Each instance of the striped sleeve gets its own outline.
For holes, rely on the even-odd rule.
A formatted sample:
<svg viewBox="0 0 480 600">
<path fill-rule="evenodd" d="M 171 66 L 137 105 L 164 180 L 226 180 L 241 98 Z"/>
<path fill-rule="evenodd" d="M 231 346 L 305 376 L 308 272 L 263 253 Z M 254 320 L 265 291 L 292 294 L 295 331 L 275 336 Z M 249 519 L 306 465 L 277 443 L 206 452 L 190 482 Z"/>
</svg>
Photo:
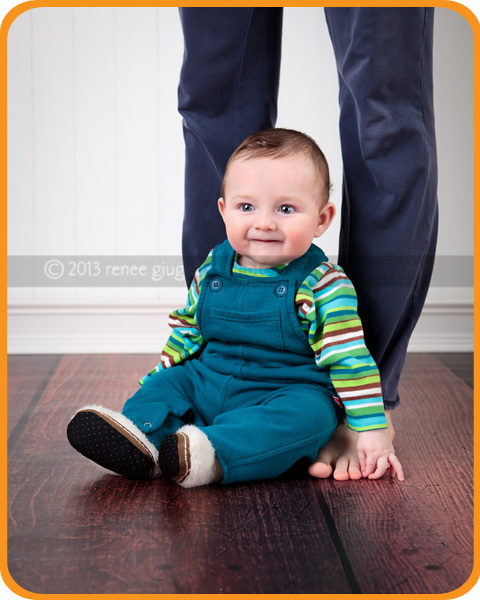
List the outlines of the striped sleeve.
<svg viewBox="0 0 480 600">
<path fill-rule="evenodd" d="M 348 427 L 356 431 L 363 431 L 387 428 L 379 371 L 365 344 L 362 325 L 357 312 L 357 298 L 353 285 L 339 266 L 323 262 L 302 285 L 297 294 L 297 304 L 302 325 L 308 324 L 308 332 L 309 342 L 315 354 L 315 359 L 319 367 L 328 369 L 332 383 L 345 409 Z"/>
<path fill-rule="evenodd" d="M 180 364 L 201 350 L 204 344 L 204 341 L 201 335 L 196 318 L 196 311 L 203 281 L 211 266 L 213 249 L 204 262 L 196 272 L 193 280 L 188 292 L 186 307 L 173 311 L 169 316 L 169 326 L 173 329 L 162 351 L 159 363 L 146 375 L 139 382 L 142 386 L 149 377 L 161 370 Z"/>
</svg>

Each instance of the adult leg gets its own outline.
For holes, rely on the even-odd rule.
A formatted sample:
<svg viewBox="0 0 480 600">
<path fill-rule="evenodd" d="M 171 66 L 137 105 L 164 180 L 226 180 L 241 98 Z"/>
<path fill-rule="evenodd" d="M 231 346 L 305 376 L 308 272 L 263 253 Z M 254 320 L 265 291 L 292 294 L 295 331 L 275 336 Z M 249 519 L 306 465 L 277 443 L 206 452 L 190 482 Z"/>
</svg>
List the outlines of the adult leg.
<svg viewBox="0 0 480 600">
<path fill-rule="evenodd" d="M 182 115 L 186 154 L 185 189 L 185 210 L 183 230 L 183 252 L 186 280 L 189 285 L 196 270 L 211 249 L 225 239 L 225 229 L 217 207 L 224 170 L 229 157 L 242 140 L 253 132 L 274 126 L 276 119 L 281 47 L 282 8 L 181 8 L 180 12 L 185 45 L 184 57 L 178 93 L 179 110 Z"/>
<path fill-rule="evenodd" d="M 367 346 L 380 369 L 385 407 L 390 410 L 399 404 L 398 385 L 410 336 L 422 310 L 432 273 L 437 235 L 437 172 L 433 101 L 432 64 L 433 8 L 326 8 L 325 13 L 336 57 L 340 89 L 340 129 L 344 170 L 344 179 L 339 261 L 356 287 Z M 328 476 L 331 462 L 336 464 L 337 478 L 347 479 L 351 465 L 358 470 L 353 433 L 344 429 L 338 432 L 339 444 L 325 447 L 318 458 L 324 466 L 310 468 L 313 475 Z M 387 412 L 392 436 L 391 414 Z"/>
<path fill-rule="evenodd" d="M 385 408 L 393 408 L 399 403 L 398 382 L 403 368 L 408 341 L 422 310 L 432 273 L 437 235 L 437 173 L 432 78 L 433 8 L 326 8 L 325 13 L 336 57 L 340 87 L 340 129 L 344 170 L 344 179 L 339 261 L 355 285 L 359 301 L 359 312 L 364 326 L 366 343 L 381 372 Z"/>
</svg>

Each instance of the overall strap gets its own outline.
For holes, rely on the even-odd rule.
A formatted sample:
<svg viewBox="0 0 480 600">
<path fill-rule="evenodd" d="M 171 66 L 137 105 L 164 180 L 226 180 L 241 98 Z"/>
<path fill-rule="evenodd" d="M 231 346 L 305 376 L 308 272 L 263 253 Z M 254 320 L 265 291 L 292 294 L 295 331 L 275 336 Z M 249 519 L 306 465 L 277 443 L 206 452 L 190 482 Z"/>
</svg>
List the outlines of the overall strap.
<svg viewBox="0 0 480 600">
<path fill-rule="evenodd" d="M 299 285 L 318 265 L 328 260 L 327 256 L 324 253 L 319 247 L 312 243 L 309 249 L 304 255 L 293 261 L 285 268 L 279 276 L 282 277 L 291 277 L 292 275 Z M 228 240 L 226 240 L 215 248 L 212 254 L 212 271 L 230 274 L 234 262 L 235 252 Z"/>
<path fill-rule="evenodd" d="M 295 288 L 297 289 L 313 270 L 322 263 L 329 260 L 323 251 L 319 247 L 312 243 L 307 252 L 302 256 L 290 263 L 283 273 L 286 274 L 295 281 Z"/>
<path fill-rule="evenodd" d="M 211 269 L 226 274 L 230 274 L 234 262 L 235 252 L 228 239 L 223 242 L 214 248 L 212 255 L 212 265 Z"/>
</svg>

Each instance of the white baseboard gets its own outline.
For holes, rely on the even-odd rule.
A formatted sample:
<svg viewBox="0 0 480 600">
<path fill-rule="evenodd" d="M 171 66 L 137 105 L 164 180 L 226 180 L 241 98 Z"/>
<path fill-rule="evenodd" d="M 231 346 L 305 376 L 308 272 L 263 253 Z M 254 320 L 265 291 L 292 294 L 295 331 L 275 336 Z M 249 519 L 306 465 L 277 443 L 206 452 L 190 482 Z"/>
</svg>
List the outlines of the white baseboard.
<svg viewBox="0 0 480 600">
<path fill-rule="evenodd" d="M 408 352 L 474 352 L 474 314 L 473 303 L 436 302 L 425 305 L 422 314 L 410 340 Z"/>
<path fill-rule="evenodd" d="M 72 304 L 52 304 L 16 303 L 9 306 L 8 313 L 8 350 L 9 354 L 132 353 L 146 353 L 159 354 L 170 333 L 167 317 L 173 308 L 171 304 L 139 305 L 125 304 L 99 305 Z M 410 341 L 409 352 L 473 352 L 473 304 L 466 302 L 433 302 L 425 305 L 422 316 Z"/>
</svg>

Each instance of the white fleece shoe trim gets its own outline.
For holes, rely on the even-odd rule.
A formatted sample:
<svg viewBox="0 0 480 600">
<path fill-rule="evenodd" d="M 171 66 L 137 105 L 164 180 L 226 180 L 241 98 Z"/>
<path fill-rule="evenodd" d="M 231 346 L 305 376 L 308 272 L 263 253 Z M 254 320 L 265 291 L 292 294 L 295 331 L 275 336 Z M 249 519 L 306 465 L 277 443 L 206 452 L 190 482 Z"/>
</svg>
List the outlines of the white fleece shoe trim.
<svg viewBox="0 0 480 600">
<path fill-rule="evenodd" d="M 197 427 L 193 425 L 184 425 L 175 434 L 180 435 L 185 434 L 189 440 L 189 456 L 186 461 L 189 466 L 187 474 L 179 484 L 183 487 L 188 488 L 207 485 L 213 482 L 215 478 L 215 451 L 211 443 L 206 434 Z"/>
<path fill-rule="evenodd" d="M 121 413 L 104 407 L 100 405 L 88 405 L 79 409 L 75 414 L 85 411 L 94 411 L 101 414 L 108 415 L 109 418 L 116 422 L 122 427 L 129 432 L 129 434 L 137 440 L 151 456 L 155 464 L 155 467 L 151 477 L 159 477 L 161 474 L 158 464 L 158 450 L 141 430 L 129 419 Z"/>
</svg>

